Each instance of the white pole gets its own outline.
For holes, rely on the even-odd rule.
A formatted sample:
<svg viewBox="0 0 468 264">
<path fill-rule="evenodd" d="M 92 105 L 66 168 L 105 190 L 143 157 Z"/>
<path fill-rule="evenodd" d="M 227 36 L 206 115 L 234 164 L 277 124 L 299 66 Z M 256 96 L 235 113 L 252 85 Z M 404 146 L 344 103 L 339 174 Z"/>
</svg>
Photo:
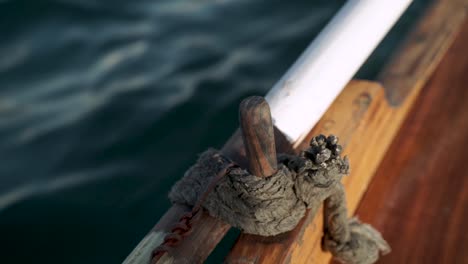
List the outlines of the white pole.
<svg viewBox="0 0 468 264">
<path fill-rule="evenodd" d="M 336 97 L 354 75 L 412 1 L 413 0 L 349 0 L 275 86 L 270 91 L 265 97 L 270 104 L 274 125 L 284 133 L 291 143 L 296 144 L 301 141 L 318 121 Z"/>
</svg>

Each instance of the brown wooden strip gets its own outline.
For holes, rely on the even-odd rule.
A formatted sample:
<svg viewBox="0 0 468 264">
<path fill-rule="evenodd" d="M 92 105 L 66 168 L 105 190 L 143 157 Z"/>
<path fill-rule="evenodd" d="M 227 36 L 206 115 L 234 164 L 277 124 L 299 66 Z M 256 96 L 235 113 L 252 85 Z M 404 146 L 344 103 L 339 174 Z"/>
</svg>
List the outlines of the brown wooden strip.
<svg viewBox="0 0 468 264">
<path fill-rule="evenodd" d="M 361 219 L 371 223 L 380 230 L 392 246 L 392 252 L 378 263 L 468 263 L 468 108 L 468 22 L 456 41 L 426 86 L 378 170 L 357 212 Z"/>
</svg>

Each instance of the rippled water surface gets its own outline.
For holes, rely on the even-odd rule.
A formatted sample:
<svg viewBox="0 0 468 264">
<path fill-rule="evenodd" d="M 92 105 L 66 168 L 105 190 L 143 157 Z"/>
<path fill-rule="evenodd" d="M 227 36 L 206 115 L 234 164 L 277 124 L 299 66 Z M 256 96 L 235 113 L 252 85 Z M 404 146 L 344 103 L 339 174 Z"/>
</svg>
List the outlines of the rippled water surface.
<svg viewBox="0 0 468 264">
<path fill-rule="evenodd" d="M 196 154 L 211 146 L 220 147 L 237 125 L 237 106 L 241 99 L 252 94 L 264 95 L 345 1 L 200 0 L 104 1 L 81 0 L 33 1 L 2 0 L 0 5 L 0 227 L 1 263 L 120 263 L 169 206 L 166 196 L 171 185 L 196 158 Z M 372 79 L 425 5 L 425 1 L 417 1 L 360 72 L 358 76 Z M 218 264 L 234 239 L 232 233 L 209 261 Z"/>
</svg>

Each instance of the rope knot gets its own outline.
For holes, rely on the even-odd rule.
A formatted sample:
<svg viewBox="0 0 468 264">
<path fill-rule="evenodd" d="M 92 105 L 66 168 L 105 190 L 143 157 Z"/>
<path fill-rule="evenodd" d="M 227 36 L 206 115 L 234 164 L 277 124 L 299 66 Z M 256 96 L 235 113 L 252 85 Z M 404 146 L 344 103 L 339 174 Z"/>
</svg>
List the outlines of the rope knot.
<svg viewBox="0 0 468 264">
<path fill-rule="evenodd" d="M 268 177 L 258 177 L 239 167 L 233 168 L 223 177 L 219 179 L 203 200 L 202 205 L 212 216 L 220 218 L 247 233 L 265 236 L 272 236 L 292 230 L 304 215 L 307 208 L 312 208 L 323 201 L 334 187 L 349 170 L 348 160 L 340 157 L 342 147 L 338 143 L 338 138 L 334 136 L 327 137 L 320 135 L 312 139 L 309 148 L 298 155 L 278 154 L 278 169 L 276 173 Z M 170 200 L 174 203 L 179 203 L 194 206 L 204 193 L 208 184 L 212 182 L 217 171 L 231 163 L 229 159 L 222 156 L 217 150 L 211 149 L 201 154 L 196 164 L 189 169 L 181 180 L 174 185 L 169 195 Z"/>
<path fill-rule="evenodd" d="M 349 163 L 347 157 L 341 158 L 342 147 L 338 143 L 338 138 L 334 136 L 327 137 L 320 135 L 313 138 L 309 148 L 297 155 L 278 154 L 278 171 L 269 177 L 258 177 L 239 167 L 234 164 L 217 150 L 210 149 L 200 155 L 198 160 L 173 187 L 168 195 L 172 202 L 192 206 L 197 211 L 202 207 L 208 211 L 211 216 L 219 218 L 246 233 L 264 236 L 272 236 L 291 231 L 305 215 L 306 209 L 311 208 L 317 209 L 324 202 L 326 225 L 324 247 L 340 260 L 346 263 L 372 263 L 376 261 L 380 252 L 388 252 L 389 248 L 378 232 L 368 225 L 362 224 L 354 219 L 348 222 L 344 190 L 340 180 L 344 175 L 349 173 Z M 186 231 L 184 226 L 173 229 L 179 231 Z M 173 241 L 178 241 L 179 237 L 175 237 Z"/>
</svg>

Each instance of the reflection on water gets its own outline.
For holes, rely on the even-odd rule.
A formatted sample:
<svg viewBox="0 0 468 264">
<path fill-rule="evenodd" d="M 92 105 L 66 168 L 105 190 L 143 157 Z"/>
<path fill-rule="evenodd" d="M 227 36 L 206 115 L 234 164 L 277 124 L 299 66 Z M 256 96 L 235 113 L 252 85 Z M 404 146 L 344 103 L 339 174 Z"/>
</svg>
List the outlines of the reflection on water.
<svg viewBox="0 0 468 264">
<path fill-rule="evenodd" d="M 3 263 L 26 263 L 34 260 L 43 263 L 99 263 L 119 263 L 169 206 L 166 196 L 170 186 L 196 158 L 196 154 L 210 146 L 219 147 L 237 125 L 237 106 L 242 97 L 254 94 L 263 94 L 268 90 L 345 1 L 293 1 L 239 0 L 189 1 L 183 0 L 143 1 L 41 0 L 36 1 L 4 0 L 0 2 L 0 139 L 0 241 Z M 417 1 L 399 25 L 369 61 L 359 75 L 372 78 L 426 2 Z M 227 239 L 210 262 L 218 263 L 232 240 Z"/>
</svg>

